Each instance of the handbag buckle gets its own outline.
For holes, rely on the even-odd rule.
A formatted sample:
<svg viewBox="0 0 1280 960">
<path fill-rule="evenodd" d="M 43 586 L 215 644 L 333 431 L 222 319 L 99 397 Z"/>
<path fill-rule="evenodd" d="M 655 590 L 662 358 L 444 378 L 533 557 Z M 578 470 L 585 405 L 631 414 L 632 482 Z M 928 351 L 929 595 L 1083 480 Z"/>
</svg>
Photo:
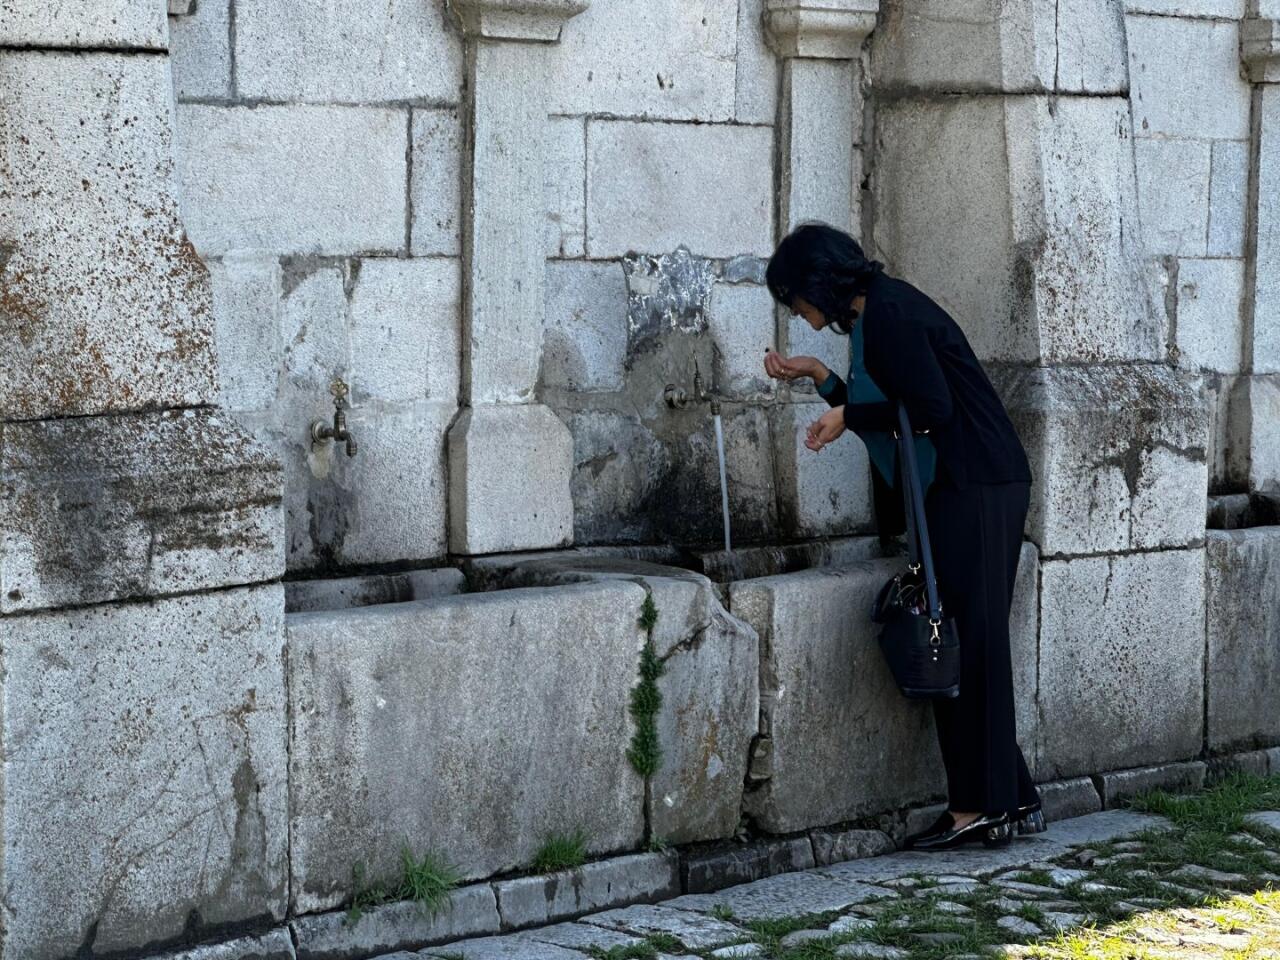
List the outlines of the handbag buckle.
<svg viewBox="0 0 1280 960">
<path fill-rule="evenodd" d="M 929 642 L 932 646 L 937 647 L 941 645 L 942 639 L 940 635 L 940 631 L 941 621 L 930 618 L 929 622 L 932 629 L 932 635 Z"/>
<path fill-rule="evenodd" d="M 909 572 L 913 574 L 917 574 L 920 572 L 921 566 L 919 563 L 913 564 L 908 563 L 908 568 Z"/>
</svg>

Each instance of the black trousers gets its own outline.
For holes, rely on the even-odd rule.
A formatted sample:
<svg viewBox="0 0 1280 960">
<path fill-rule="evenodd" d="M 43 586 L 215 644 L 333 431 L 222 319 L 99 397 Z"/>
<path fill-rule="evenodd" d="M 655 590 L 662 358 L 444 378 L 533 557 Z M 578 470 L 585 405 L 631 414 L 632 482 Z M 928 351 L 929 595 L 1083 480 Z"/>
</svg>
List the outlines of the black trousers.
<svg viewBox="0 0 1280 960">
<path fill-rule="evenodd" d="M 950 808 L 962 812 L 1001 813 L 1036 801 L 1038 794 L 1017 741 L 1009 630 L 1009 617 L 1029 499 L 1029 483 L 978 485 L 957 489 L 940 476 L 926 495 L 926 512 L 944 612 L 955 618 L 961 645 L 960 696 L 951 700 L 934 700 L 936 726 L 947 775 Z"/>
</svg>

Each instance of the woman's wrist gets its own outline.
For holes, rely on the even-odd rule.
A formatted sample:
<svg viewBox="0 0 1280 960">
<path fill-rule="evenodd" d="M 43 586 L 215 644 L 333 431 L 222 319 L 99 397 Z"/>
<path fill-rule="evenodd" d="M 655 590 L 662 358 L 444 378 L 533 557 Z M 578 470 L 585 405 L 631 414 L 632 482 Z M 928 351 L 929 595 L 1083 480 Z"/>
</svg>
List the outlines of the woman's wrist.
<svg viewBox="0 0 1280 960">
<path fill-rule="evenodd" d="M 813 379 L 815 385 L 821 385 L 830 375 L 830 370 L 819 360 L 813 358 L 810 368 L 809 376 Z"/>
</svg>

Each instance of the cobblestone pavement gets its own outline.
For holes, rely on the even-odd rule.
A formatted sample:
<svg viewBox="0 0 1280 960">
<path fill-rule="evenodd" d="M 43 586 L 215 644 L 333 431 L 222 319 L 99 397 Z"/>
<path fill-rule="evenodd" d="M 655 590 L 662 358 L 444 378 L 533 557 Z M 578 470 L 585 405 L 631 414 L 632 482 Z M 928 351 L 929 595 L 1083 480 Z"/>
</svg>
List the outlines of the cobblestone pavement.
<svg viewBox="0 0 1280 960">
<path fill-rule="evenodd" d="M 781 875 L 708 894 L 683 896 L 663 903 L 608 910 L 567 923 L 389 956 L 478 960 L 622 960 L 696 955 L 711 960 L 734 958 L 956 960 L 981 956 L 1142 958 L 1280 958 L 1280 812 L 1253 813 L 1244 818 L 1242 828 L 1215 841 L 1201 830 L 1180 827 L 1165 818 L 1115 809 L 1052 824 L 1046 834 L 1019 838 L 1004 850 L 973 848 L 938 854 L 903 852 Z"/>
</svg>

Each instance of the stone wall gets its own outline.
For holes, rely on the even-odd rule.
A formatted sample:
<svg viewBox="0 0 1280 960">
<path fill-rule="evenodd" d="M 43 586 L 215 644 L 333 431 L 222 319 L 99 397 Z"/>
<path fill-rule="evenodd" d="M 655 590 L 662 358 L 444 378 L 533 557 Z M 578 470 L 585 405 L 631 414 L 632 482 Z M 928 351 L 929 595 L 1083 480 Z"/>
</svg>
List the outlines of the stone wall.
<svg viewBox="0 0 1280 960">
<path fill-rule="evenodd" d="M 171 17 L 183 214 L 193 241 L 212 273 L 223 404 L 275 447 L 286 467 L 289 566 L 300 569 L 440 557 L 448 548 L 446 435 L 465 393 L 462 269 L 468 168 L 463 30 L 440 0 L 379 6 L 204 0 L 192 15 Z M 796 455 L 795 430 L 821 410 L 811 395 L 778 395 L 761 371 L 765 346 L 783 346 L 762 271 L 775 239 L 777 57 L 766 45 L 762 0 L 661 0 L 638 7 L 623 0 L 600 0 L 566 23 L 547 55 L 547 121 L 526 135 L 544 138 L 545 325 L 538 342 L 520 343 L 537 373 L 536 391 L 572 432 L 572 534 L 578 542 L 712 541 L 720 536 L 719 493 L 711 419 L 705 402 L 674 412 L 662 402 L 667 383 L 692 392 L 696 364 L 707 387 L 723 396 L 735 536 L 744 541 L 864 530 L 869 523 L 865 457 L 850 444 L 816 465 Z M 306 431 L 313 418 L 330 416 L 329 384 L 339 376 L 351 384 L 359 454 L 349 461 L 330 446 L 313 449 Z M 854 75 L 835 69 L 820 102 L 848 111 L 857 101 Z M 845 222 L 857 222 L 855 192 L 851 181 L 844 189 Z M 825 336 L 809 346 L 838 359 L 838 338 Z"/>
</svg>

